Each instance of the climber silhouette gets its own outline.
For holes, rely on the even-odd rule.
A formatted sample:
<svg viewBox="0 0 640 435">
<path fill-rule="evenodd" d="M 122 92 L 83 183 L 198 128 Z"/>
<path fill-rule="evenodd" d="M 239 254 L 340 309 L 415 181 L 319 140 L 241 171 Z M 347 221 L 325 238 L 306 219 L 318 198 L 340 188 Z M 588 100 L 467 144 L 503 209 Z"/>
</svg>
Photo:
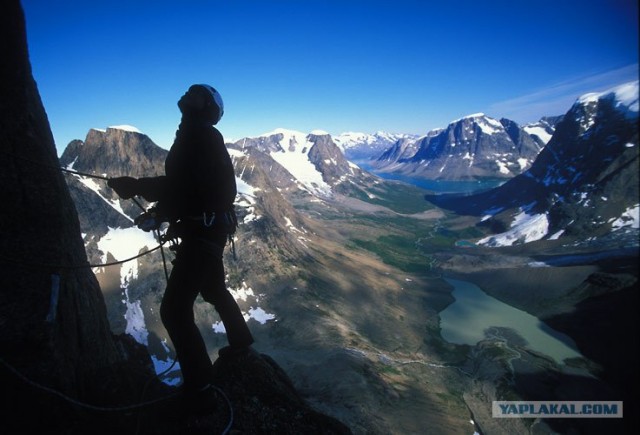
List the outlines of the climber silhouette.
<svg viewBox="0 0 640 435">
<path fill-rule="evenodd" d="M 234 233 L 236 225 L 234 202 L 237 191 L 233 166 L 221 133 L 214 127 L 222 117 L 224 108 L 220 94 L 209 85 L 197 84 L 190 87 L 178 103 L 182 118 L 173 144 L 165 161 L 165 176 L 144 178 L 122 177 L 108 179 L 108 184 L 124 200 L 139 194 L 149 201 L 157 201 L 153 214 L 158 224 L 144 230 L 154 229 L 162 220 L 170 223 L 168 233 L 180 238 L 181 242 L 176 251 L 176 257 L 160 307 L 161 319 L 173 343 L 182 372 L 184 392 L 193 397 L 211 388 L 212 365 L 204 341 L 194 321 L 193 304 L 198 294 L 215 307 L 225 327 L 229 345 L 219 350 L 219 356 L 246 353 L 254 340 L 235 300 L 226 287 L 223 260 L 223 251 L 230 234 Z"/>
</svg>

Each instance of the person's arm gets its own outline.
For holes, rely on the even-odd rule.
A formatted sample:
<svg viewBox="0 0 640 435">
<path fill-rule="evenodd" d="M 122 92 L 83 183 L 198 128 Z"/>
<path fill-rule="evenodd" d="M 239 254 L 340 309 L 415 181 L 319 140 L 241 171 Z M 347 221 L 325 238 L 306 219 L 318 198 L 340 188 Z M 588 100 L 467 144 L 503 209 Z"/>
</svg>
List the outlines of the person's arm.
<svg viewBox="0 0 640 435">
<path fill-rule="evenodd" d="M 154 202 L 158 201 L 164 198 L 168 189 L 167 190 L 168 181 L 166 176 L 158 176 L 156 177 L 147 177 L 138 179 L 138 194 L 144 197 L 147 201 Z"/>
<path fill-rule="evenodd" d="M 164 195 L 167 189 L 167 183 L 166 176 L 146 177 L 137 179 L 133 177 L 126 177 L 120 177 L 110 178 L 107 183 L 121 198 L 128 199 L 136 195 L 141 195 L 148 201 L 152 202 L 159 201 Z"/>
</svg>

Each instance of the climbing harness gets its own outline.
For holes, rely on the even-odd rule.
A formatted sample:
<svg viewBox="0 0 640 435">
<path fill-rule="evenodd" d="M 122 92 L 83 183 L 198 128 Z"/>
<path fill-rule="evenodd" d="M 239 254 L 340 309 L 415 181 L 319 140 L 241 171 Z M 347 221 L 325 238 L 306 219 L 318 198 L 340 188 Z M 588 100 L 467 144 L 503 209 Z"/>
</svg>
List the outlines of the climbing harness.
<svg viewBox="0 0 640 435">
<path fill-rule="evenodd" d="M 210 227 L 212 226 L 214 222 L 216 217 L 216 213 L 215 212 L 211 213 L 211 216 L 209 220 L 207 222 L 207 216 L 206 212 L 203 212 L 203 223 L 205 227 Z"/>
</svg>

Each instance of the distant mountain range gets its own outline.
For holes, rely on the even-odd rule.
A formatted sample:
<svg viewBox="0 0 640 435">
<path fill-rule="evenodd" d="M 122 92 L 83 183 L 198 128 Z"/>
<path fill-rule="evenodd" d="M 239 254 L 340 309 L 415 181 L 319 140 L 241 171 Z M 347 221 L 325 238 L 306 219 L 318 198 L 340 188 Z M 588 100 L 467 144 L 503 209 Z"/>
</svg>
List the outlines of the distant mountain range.
<svg viewBox="0 0 640 435">
<path fill-rule="evenodd" d="M 350 150 L 361 156 L 392 143 L 376 161 L 375 167 L 384 171 L 397 171 L 414 176 L 432 174 L 433 178 L 457 179 L 503 177 L 510 180 L 498 189 L 464 198 L 448 195 L 428 196 L 428 200 L 459 213 L 484 215 L 483 225 L 503 229 L 511 227 L 511 222 L 496 223 L 513 209 L 532 216 L 542 213 L 547 230 L 539 238 L 594 230 L 604 224 L 609 228 L 626 214 L 637 214 L 637 170 L 637 146 L 632 145 L 637 141 L 637 81 L 600 95 L 590 94 L 579 99 L 566 114 L 521 127 L 508 119 L 496 120 L 479 113 L 451 122 L 446 129 L 435 130 L 420 138 L 404 135 L 347 133 L 335 138 L 324 132 L 304 133 L 280 128 L 258 137 L 248 137 L 227 145 L 235 164 L 243 203 L 255 205 L 254 191 L 271 192 L 263 204 L 279 204 L 267 214 L 282 228 L 282 222 L 301 222 L 291 204 L 291 197 L 330 198 L 335 194 L 367 196 L 366 187 L 374 184 L 378 178 L 349 161 L 345 155 Z M 84 171 L 138 176 L 161 173 L 166 150 L 159 148 L 146 136 L 130 128 L 121 127 L 90 131 L 85 141 L 72 141 L 61 157 L 61 163 Z M 110 190 L 98 192 L 103 197 L 102 206 L 106 203 L 114 204 L 131 220 L 138 211 L 130 202 L 119 203 Z M 109 213 L 114 224 L 122 224 L 123 215 Z M 92 222 L 91 228 L 105 234 L 105 221 L 101 225 Z M 512 243 L 531 240 L 516 236 L 509 242 L 484 242 L 489 243 Z M 77 182 L 72 184 L 72 192 L 82 188 Z M 81 221 L 92 219 L 81 212 Z M 246 211 L 246 216 L 255 216 L 255 211 Z"/>
<path fill-rule="evenodd" d="M 552 138 L 529 169 L 493 190 L 465 197 L 428 195 L 427 199 L 441 207 L 452 209 L 458 213 L 482 216 L 484 225 L 492 227 L 496 233 L 478 242 L 492 246 L 508 245 L 570 235 L 589 240 L 613 233 L 620 236 L 628 229 L 633 231 L 631 242 L 637 237 L 639 207 L 638 152 L 638 81 L 601 93 L 585 95 L 579 98 L 558 124 Z"/>
<path fill-rule="evenodd" d="M 446 128 L 431 131 L 426 135 L 417 139 L 405 138 L 398 141 L 371 164 L 377 171 L 398 173 L 412 177 L 443 180 L 509 179 L 527 169 L 552 135 L 558 118 L 545 118 L 535 124 L 522 127 L 513 121 L 505 119 L 497 120 L 480 113 L 468 116 L 450 123 Z"/>
<path fill-rule="evenodd" d="M 424 136 L 378 132 L 374 134 L 347 132 L 332 138 L 348 159 L 360 164 L 365 164 L 378 172 L 389 172 L 418 178 L 453 181 L 489 178 L 494 179 L 508 179 L 528 168 L 539 152 L 550 139 L 553 134 L 555 126 L 563 116 L 545 117 L 536 123 L 520 126 L 513 121 L 505 119 L 497 120 L 481 114 L 474 114 L 452 122 L 447 127 L 430 131 Z"/>
<path fill-rule="evenodd" d="M 419 136 L 410 134 L 397 134 L 380 131 L 373 134 L 354 132 L 346 132 L 336 136 L 333 139 L 336 144 L 340 148 L 347 159 L 356 162 L 368 161 L 377 158 L 399 141 L 404 140 L 408 140 L 412 141 L 416 140 Z"/>
</svg>

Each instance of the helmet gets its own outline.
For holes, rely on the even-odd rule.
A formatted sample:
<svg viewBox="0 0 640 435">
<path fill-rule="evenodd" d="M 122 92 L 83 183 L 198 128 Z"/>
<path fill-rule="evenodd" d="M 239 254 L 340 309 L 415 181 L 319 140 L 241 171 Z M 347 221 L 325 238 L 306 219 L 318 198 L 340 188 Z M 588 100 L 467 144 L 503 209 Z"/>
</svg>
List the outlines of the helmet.
<svg viewBox="0 0 640 435">
<path fill-rule="evenodd" d="M 207 98 L 205 109 L 207 115 L 209 119 L 214 125 L 218 123 L 222 117 L 224 113 L 224 104 L 221 96 L 217 90 L 211 86 L 206 84 L 195 84 L 190 87 L 190 91 L 196 88 L 204 89 L 206 91 L 202 93 L 206 95 L 211 98 Z"/>
</svg>

